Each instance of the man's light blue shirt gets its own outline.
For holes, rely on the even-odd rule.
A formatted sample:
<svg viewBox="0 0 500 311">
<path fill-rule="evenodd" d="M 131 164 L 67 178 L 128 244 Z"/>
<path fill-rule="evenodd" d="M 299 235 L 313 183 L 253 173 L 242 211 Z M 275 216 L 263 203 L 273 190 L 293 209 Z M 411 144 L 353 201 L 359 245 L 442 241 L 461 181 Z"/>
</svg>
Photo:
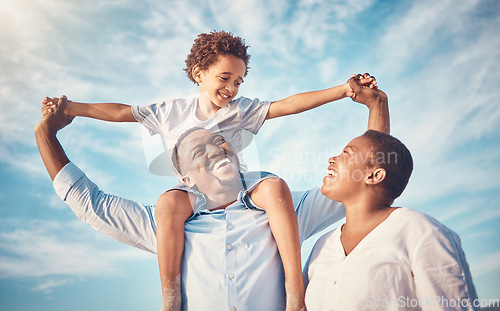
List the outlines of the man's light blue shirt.
<svg viewBox="0 0 500 311">
<path fill-rule="evenodd" d="M 182 265 L 182 278 L 183 310 L 285 310 L 284 274 L 277 247 L 270 229 L 266 213 L 252 203 L 248 194 L 263 179 L 274 175 L 259 174 L 255 175 L 250 174 L 246 179 L 247 189 L 239 193 L 238 199 L 224 210 L 202 211 L 185 223 L 185 246 Z M 105 193 L 98 188 L 77 166 L 70 162 L 54 178 L 54 187 L 57 193 L 72 209 L 79 219 L 91 225 L 94 229 L 107 235 L 118 241 L 152 253 L 156 253 L 156 224 L 153 205 L 146 205 Z M 345 209 L 340 203 L 332 201 L 321 194 L 318 187 L 307 191 L 292 192 L 299 228 L 301 242 L 330 225 L 345 217 Z"/>
</svg>

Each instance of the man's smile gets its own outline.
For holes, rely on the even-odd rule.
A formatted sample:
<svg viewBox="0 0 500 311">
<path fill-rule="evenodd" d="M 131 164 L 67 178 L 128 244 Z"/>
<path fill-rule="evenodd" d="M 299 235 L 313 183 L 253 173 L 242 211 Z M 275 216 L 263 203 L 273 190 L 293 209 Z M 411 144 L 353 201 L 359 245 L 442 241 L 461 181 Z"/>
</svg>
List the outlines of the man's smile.
<svg viewBox="0 0 500 311">
<path fill-rule="evenodd" d="M 224 158 L 216 162 L 213 166 L 211 170 L 213 172 L 225 166 L 230 164 L 232 162 L 226 157 L 224 157 Z"/>
</svg>

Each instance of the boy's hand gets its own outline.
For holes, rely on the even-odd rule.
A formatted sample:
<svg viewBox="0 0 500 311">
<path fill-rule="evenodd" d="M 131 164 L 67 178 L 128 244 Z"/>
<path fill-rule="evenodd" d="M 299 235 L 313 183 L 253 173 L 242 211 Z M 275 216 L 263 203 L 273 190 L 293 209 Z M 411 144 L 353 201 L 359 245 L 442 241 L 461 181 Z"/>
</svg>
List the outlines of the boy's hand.
<svg viewBox="0 0 500 311">
<path fill-rule="evenodd" d="M 60 98 L 52 97 L 53 98 L 45 97 L 43 101 L 42 102 L 43 107 L 42 109 L 42 116 L 44 116 L 44 110 L 43 108 L 46 108 L 45 111 L 54 111 L 54 110 L 57 106 L 57 105 L 60 100 Z M 71 116 L 68 112 L 69 111 L 68 107 L 71 103 L 71 101 L 67 100 L 65 102 L 64 114 L 69 118 L 73 118 L 75 116 Z"/>
<path fill-rule="evenodd" d="M 375 78 L 367 73 L 363 75 L 354 75 L 349 79 L 347 83 L 348 83 L 353 92 L 352 100 L 356 102 L 361 103 L 365 105 L 369 108 L 373 103 L 387 102 L 388 100 L 387 95 L 382 91 L 378 89 Z M 371 83 L 375 80 L 375 84 Z"/>
<path fill-rule="evenodd" d="M 346 96 L 349 97 L 353 98 L 357 95 L 356 94 L 349 82 L 351 79 L 356 78 L 362 86 L 367 87 L 371 89 L 378 89 L 376 78 L 368 73 L 363 74 L 363 75 L 359 74 L 355 75 L 355 74 L 351 75 L 351 78 L 347 81 L 346 86 L 347 84 L 347 89 Z"/>
<path fill-rule="evenodd" d="M 70 117 L 65 114 L 64 110 L 67 106 L 68 103 L 65 95 L 55 101 L 49 98 L 49 101 L 44 100 L 42 110 L 41 108 L 42 117 L 42 121 L 37 124 L 37 128 L 41 126 L 45 123 L 50 131 L 55 132 L 63 128 L 67 125 L 71 123 L 74 117 Z"/>
</svg>

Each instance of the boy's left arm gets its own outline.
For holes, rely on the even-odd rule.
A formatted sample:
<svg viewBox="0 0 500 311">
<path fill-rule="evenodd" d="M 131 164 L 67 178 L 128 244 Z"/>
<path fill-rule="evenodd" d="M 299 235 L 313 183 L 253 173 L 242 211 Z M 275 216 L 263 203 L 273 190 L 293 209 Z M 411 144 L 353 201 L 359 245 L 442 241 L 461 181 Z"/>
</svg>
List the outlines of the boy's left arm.
<svg viewBox="0 0 500 311">
<path fill-rule="evenodd" d="M 266 116 L 266 120 L 288 115 L 300 113 L 320 106 L 330 102 L 342 99 L 346 97 L 353 97 L 355 94 L 350 86 L 348 82 L 345 84 L 322 90 L 296 94 L 281 100 L 276 101 L 271 103 L 270 107 Z M 360 78 L 360 83 L 365 86 L 367 85 L 371 88 L 376 88 L 376 80 L 372 77 L 366 75 Z"/>
</svg>

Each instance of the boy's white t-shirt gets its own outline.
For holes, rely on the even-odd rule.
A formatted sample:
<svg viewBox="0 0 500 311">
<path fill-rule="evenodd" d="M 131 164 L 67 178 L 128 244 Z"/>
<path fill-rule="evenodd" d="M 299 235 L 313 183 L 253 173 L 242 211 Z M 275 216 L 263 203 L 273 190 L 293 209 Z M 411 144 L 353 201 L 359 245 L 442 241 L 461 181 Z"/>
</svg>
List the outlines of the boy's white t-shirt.
<svg viewBox="0 0 500 311">
<path fill-rule="evenodd" d="M 137 121 L 143 125 L 151 135 L 160 134 L 162 139 L 165 150 L 165 154 L 169 164 L 172 166 L 172 151 L 178 139 L 183 133 L 192 128 L 197 127 L 203 128 L 222 135 L 233 147 L 237 151 L 243 167 L 245 167 L 241 158 L 241 152 L 247 143 L 244 138 L 250 136 L 245 134 L 245 130 L 255 135 L 264 123 L 271 101 L 262 101 L 258 99 L 252 99 L 241 97 L 234 100 L 224 107 L 220 108 L 213 116 L 206 120 L 199 120 L 196 116 L 196 110 L 198 103 L 198 97 L 192 98 L 181 98 L 165 101 L 160 104 L 154 104 L 143 106 L 132 106 L 132 112 Z M 173 170 L 175 174 L 179 177 L 177 172 Z"/>
</svg>

